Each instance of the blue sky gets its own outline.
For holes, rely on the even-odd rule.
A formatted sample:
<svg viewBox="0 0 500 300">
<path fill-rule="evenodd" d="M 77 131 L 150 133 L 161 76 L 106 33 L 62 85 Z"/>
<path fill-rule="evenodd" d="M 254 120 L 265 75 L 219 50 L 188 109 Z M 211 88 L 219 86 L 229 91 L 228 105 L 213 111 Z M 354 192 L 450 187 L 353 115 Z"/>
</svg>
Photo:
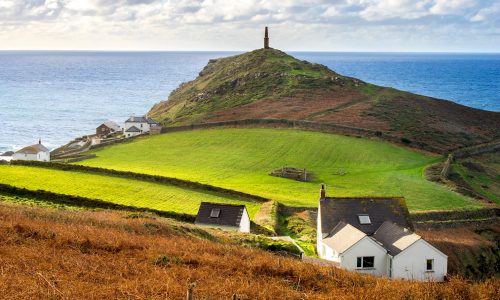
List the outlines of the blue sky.
<svg viewBox="0 0 500 300">
<path fill-rule="evenodd" d="M 458 0 L 329 0 L 258 0 L 252 1 L 238 0 L 73 0 L 0 0 L 0 50 L 17 49 L 82 50 L 248 50 L 261 47 L 264 26 L 270 26 L 271 46 L 279 49 L 301 51 L 365 51 L 500 52 L 500 1 Z"/>
</svg>

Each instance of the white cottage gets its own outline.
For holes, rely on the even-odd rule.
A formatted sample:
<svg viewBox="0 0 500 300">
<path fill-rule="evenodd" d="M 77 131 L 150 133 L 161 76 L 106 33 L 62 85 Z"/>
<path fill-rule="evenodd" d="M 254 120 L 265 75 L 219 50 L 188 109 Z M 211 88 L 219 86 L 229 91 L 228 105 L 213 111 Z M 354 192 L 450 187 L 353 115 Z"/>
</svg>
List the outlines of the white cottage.
<svg viewBox="0 0 500 300">
<path fill-rule="evenodd" d="M 128 136 L 126 133 L 132 131 L 130 131 L 132 127 L 135 127 L 132 132 L 139 132 L 139 134 L 150 132 L 151 127 L 158 126 L 159 126 L 159 124 L 153 120 L 149 118 L 143 117 L 139 117 L 131 116 L 130 118 L 125 121 L 124 128 L 125 135 Z M 134 135 L 129 135 L 132 136 Z"/>
<path fill-rule="evenodd" d="M 413 226 L 410 221 L 409 214 L 404 198 L 392 197 L 340 198 L 326 197 L 323 186 L 318 209 L 317 236 L 317 250 L 319 257 L 338 263 L 344 269 L 376 275 L 402 279 L 443 281 L 447 273 L 447 256 L 412 231 Z"/>
<path fill-rule="evenodd" d="M 247 211 L 245 205 L 237 205 L 202 202 L 199 209 L 195 222 L 196 225 L 214 228 L 217 228 L 229 231 L 236 231 L 248 233 L 250 232 L 250 219 Z"/>
<path fill-rule="evenodd" d="M 38 144 L 37 144 L 25 147 L 17 151 L 13 154 L 12 160 L 20 160 L 41 161 L 50 161 L 50 151 L 43 145 L 42 144 L 40 139 Z"/>
</svg>

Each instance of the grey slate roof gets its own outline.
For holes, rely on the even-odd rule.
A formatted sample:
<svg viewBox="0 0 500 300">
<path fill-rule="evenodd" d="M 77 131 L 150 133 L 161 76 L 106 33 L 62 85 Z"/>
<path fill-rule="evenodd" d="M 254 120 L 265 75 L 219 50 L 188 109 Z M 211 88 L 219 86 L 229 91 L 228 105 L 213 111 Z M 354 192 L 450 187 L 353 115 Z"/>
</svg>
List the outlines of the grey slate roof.
<svg viewBox="0 0 500 300">
<path fill-rule="evenodd" d="M 148 123 L 147 119 L 144 117 L 138 117 L 132 116 L 124 122 L 127 122 L 125 123 L 129 122 L 144 123 Z"/>
<path fill-rule="evenodd" d="M 141 130 L 134 126 L 132 126 L 129 128 L 124 132 L 141 132 Z"/>
<path fill-rule="evenodd" d="M 394 223 L 389 221 L 385 221 L 380 227 L 372 237 L 381 243 L 382 243 L 383 247 L 387 249 L 391 255 L 395 256 L 396 255 L 403 251 L 417 241 L 421 239 L 421 237 L 405 228 L 401 227 Z"/>
<path fill-rule="evenodd" d="M 194 224 L 203 224 L 223 226 L 239 227 L 242 218 L 246 210 L 245 205 L 217 204 L 219 203 L 201 202 L 198 213 Z M 219 217 L 211 217 L 212 209 L 220 209 Z"/>
<path fill-rule="evenodd" d="M 385 221 L 390 221 L 402 227 L 409 228 L 413 230 L 413 226 L 409 218 L 409 213 L 403 197 L 380 197 L 352 198 L 346 197 L 340 198 L 330 197 L 320 198 L 320 206 L 322 234 L 329 234 L 339 222 L 345 222 L 355 227 L 368 235 L 372 235 Z M 361 225 L 358 216 L 358 215 L 368 214 L 372 224 Z"/>
<path fill-rule="evenodd" d="M 100 125 L 104 125 L 109 128 L 115 131 L 120 131 L 121 129 L 119 125 L 113 121 L 107 121 Z"/>
<path fill-rule="evenodd" d="M 15 152 L 15 153 L 32 154 L 36 154 L 40 152 L 49 152 L 49 150 L 44 146 L 40 143 L 39 144 L 35 144 L 30 146 L 25 147 Z"/>
<path fill-rule="evenodd" d="M 0 156 L 12 156 L 14 153 L 14 151 L 9 151 L 2 153 Z"/>
</svg>

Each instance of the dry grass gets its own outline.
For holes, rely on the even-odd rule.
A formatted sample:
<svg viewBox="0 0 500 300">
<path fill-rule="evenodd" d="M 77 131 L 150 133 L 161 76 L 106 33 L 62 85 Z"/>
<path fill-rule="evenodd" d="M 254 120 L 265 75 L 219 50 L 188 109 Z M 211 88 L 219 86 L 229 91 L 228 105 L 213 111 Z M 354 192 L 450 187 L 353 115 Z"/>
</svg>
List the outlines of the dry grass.
<svg viewBox="0 0 500 300">
<path fill-rule="evenodd" d="M 197 283 L 194 292 L 195 299 L 228 299 L 234 293 L 244 295 L 244 299 L 466 299 L 492 299 L 500 294 L 500 282 L 495 280 L 472 284 L 456 278 L 445 284 L 393 281 L 355 274 L 329 267 L 321 267 L 286 258 L 280 258 L 270 253 L 238 246 L 213 242 L 195 237 L 200 234 L 193 226 L 167 220 L 159 220 L 149 217 L 130 218 L 126 213 L 109 212 L 61 211 L 8 204 L 0 204 L 0 290 L 4 299 L 31 299 L 35 298 L 68 299 L 108 299 L 112 298 L 141 299 L 184 299 L 188 284 Z"/>
</svg>

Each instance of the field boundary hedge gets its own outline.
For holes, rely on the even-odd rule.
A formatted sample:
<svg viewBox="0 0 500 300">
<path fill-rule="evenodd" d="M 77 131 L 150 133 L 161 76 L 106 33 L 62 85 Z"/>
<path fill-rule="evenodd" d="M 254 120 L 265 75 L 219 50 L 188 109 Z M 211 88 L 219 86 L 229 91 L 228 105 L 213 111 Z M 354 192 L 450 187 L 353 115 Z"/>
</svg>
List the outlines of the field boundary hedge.
<svg viewBox="0 0 500 300">
<path fill-rule="evenodd" d="M 222 194 L 264 203 L 271 200 L 266 198 L 242 192 L 201 183 L 177 178 L 146 174 L 127 171 L 120 171 L 111 169 L 78 165 L 67 164 L 63 163 L 15 160 L 16 161 L 11 161 L 11 165 L 16 165 L 40 167 L 60 170 L 102 174 L 143 181 L 157 183 L 165 184 L 192 189 L 214 192 Z"/>
<path fill-rule="evenodd" d="M 137 212 L 144 212 L 153 213 L 161 217 L 170 218 L 186 222 L 194 222 L 195 216 L 193 215 L 168 211 L 163 211 L 154 209 L 118 204 L 98 199 L 56 193 L 43 190 L 33 190 L 0 183 L 0 193 L 45 200 L 54 203 L 79 207 L 92 208 L 107 209 Z"/>
</svg>

